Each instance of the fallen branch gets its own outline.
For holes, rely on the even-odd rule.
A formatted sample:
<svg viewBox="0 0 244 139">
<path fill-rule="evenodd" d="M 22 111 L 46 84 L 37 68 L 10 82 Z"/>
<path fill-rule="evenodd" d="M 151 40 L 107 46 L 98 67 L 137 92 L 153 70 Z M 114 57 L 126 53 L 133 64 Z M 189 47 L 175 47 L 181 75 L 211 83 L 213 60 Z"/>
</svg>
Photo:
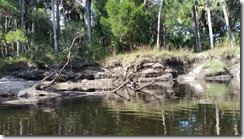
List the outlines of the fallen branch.
<svg viewBox="0 0 244 139">
<path fill-rule="evenodd" d="M 110 91 L 102 91 L 105 93 L 115 93 L 116 92 L 124 86 L 130 82 L 128 81 L 125 82 L 119 86 L 115 89 Z"/>
<path fill-rule="evenodd" d="M 41 83 L 51 76 L 53 73 L 52 73 L 40 81 L 36 84 L 31 87 L 32 88 L 34 88 L 35 86 L 36 89 L 43 90 L 50 87 L 56 83 L 60 78 L 63 71 L 70 62 L 71 56 L 71 50 L 74 44 L 75 40 L 79 37 L 80 37 L 80 35 L 76 35 L 73 39 L 70 47 L 69 48 L 67 57 L 67 61 L 59 71 L 57 75 L 55 77 L 50 83 L 45 85 L 41 85 Z"/>
<path fill-rule="evenodd" d="M 68 52 L 67 61 L 60 70 L 58 74 L 53 80 L 50 84 L 50 86 L 49 87 L 55 83 L 59 80 L 63 71 L 70 62 L 71 54 L 71 50 L 73 46 L 76 39 L 77 39 L 78 35 L 76 36 L 75 36 L 70 47 Z"/>
<path fill-rule="evenodd" d="M 103 91 L 103 93 L 115 93 L 113 94 L 117 95 L 125 100 L 130 101 L 130 98 L 127 98 L 117 93 L 116 92 L 130 82 L 128 80 L 122 84 L 115 89 L 110 91 Z"/>
<path fill-rule="evenodd" d="M 154 79 L 149 83 L 141 87 L 137 88 L 130 88 L 135 91 L 139 91 L 146 87 L 151 85 L 157 80 L 159 79 L 157 78 Z"/>
<path fill-rule="evenodd" d="M 36 83 L 36 84 L 31 87 L 31 88 L 35 88 L 39 90 L 42 90 L 41 83 L 42 82 L 44 81 L 54 74 L 54 72 L 51 73 L 40 81 Z"/>
</svg>

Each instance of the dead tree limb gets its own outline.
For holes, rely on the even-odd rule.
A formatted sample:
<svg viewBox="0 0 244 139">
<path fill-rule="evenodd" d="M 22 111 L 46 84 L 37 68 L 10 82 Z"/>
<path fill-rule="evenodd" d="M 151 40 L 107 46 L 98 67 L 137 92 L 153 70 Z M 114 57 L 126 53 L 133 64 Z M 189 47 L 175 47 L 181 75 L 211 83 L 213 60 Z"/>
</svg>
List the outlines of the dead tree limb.
<svg viewBox="0 0 244 139">
<path fill-rule="evenodd" d="M 125 100 L 130 101 L 130 98 L 127 98 L 117 93 L 116 92 L 130 82 L 128 80 L 122 84 L 115 89 L 110 91 L 103 91 L 103 93 L 113 93 L 121 98 L 123 98 Z"/>
<path fill-rule="evenodd" d="M 39 90 L 43 89 L 41 87 L 41 83 L 47 79 L 55 73 L 53 72 L 51 73 L 47 76 L 42 79 L 42 80 L 38 82 L 34 85 L 30 88 L 35 88 Z"/>
<path fill-rule="evenodd" d="M 48 84 L 44 85 L 41 87 L 41 83 L 51 76 L 53 73 L 49 75 L 43 79 L 34 86 L 33 87 L 37 88 L 35 89 L 43 90 L 50 87 L 56 83 L 60 78 L 63 71 L 70 62 L 71 56 L 71 50 L 74 45 L 75 41 L 79 36 L 80 38 L 80 35 L 76 35 L 73 39 L 70 47 L 69 48 L 67 57 L 67 61 L 59 71 L 53 80 Z"/>
<path fill-rule="evenodd" d="M 63 71 L 70 62 L 71 56 L 71 50 L 73 46 L 75 41 L 79 36 L 80 35 L 76 35 L 73 39 L 72 43 L 69 49 L 67 57 L 67 61 L 60 70 L 58 74 L 53 80 L 50 85 L 52 85 L 59 80 Z"/>
<path fill-rule="evenodd" d="M 159 79 L 157 78 L 154 79 L 149 83 L 143 86 L 138 88 L 134 88 L 134 90 L 132 87 L 132 90 L 137 91 L 139 91 L 146 87 L 151 85 L 157 80 Z"/>
<path fill-rule="evenodd" d="M 128 81 L 125 82 L 119 86 L 115 89 L 110 91 L 102 91 L 105 93 L 115 93 L 116 92 L 124 86 L 130 82 Z"/>
</svg>

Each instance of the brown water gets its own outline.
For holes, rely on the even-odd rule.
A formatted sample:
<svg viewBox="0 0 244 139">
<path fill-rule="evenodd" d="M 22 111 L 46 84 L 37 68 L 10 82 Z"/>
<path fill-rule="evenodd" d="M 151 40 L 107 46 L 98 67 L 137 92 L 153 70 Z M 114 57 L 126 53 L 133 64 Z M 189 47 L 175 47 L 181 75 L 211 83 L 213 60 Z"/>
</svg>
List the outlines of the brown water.
<svg viewBox="0 0 244 139">
<path fill-rule="evenodd" d="M 132 95 L 125 88 L 120 92 L 130 94 L 130 101 L 122 99 L 117 99 L 112 96 L 89 96 L 76 98 L 72 98 L 61 97 L 49 99 L 42 102 L 37 105 L 12 105 L 0 104 L 0 134 L 7 135 L 94 135 L 148 135 L 189 136 L 196 135 L 200 136 L 205 135 L 241 135 L 240 91 L 233 91 L 227 83 L 208 83 L 208 88 L 204 93 L 200 93 L 193 90 L 187 85 L 181 85 L 175 84 L 171 90 L 164 87 L 155 86 L 147 89 L 152 92 L 138 92 Z"/>
</svg>

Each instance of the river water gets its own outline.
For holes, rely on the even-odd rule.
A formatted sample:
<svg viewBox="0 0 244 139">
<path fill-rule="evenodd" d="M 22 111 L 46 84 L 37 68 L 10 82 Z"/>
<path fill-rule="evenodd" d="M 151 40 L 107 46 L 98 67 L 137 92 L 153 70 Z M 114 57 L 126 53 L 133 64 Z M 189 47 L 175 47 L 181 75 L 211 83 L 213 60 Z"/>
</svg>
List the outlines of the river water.
<svg viewBox="0 0 244 139">
<path fill-rule="evenodd" d="M 207 135 L 215 136 L 220 135 L 224 136 L 241 135 L 240 90 L 230 85 L 230 83 L 206 83 L 204 92 L 199 92 L 193 89 L 188 85 L 178 84 L 174 84 L 171 89 L 163 86 L 154 86 L 141 92 L 130 92 L 125 88 L 119 91 L 131 97 L 130 101 L 123 99 L 117 99 L 115 94 L 111 95 L 107 95 L 75 97 L 58 97 L 45 100 L 38 104 L 24 105 L 11 105 L 0 103 L 0 134 L 5 135 L 73 135 L 77 136 L 82 135 L 125 135 L 129 136 L 133 135 L 140 136 L 145 135 L 152 136 L 156 135 L 179 136 L 190 136 L 194 135 L 201 136 Z"/>
</svg>

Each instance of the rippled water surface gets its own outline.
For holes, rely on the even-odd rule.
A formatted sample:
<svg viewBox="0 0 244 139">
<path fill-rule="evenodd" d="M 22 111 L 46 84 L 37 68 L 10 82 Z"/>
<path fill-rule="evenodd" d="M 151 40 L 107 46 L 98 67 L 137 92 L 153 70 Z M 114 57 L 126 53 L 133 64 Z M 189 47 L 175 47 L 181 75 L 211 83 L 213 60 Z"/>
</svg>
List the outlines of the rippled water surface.
<svg viewBox="0 0 244 139">
<path fill-rule="evenodd" d="M 130 102 L 122 99 L 117 99 L 113 96 L 90 96 L 74 98 L 59 97 L 46 100 L 37 105 L 12 105 L 0 104 L 0 134 L 7 135 L 176 135 L 241 135 L 240 106 L 240 92 L 234 91 L 227 84 L 213 83 L 208 84 L 209 89 L 203 93 L 196 92 L 192 90 L 186 85 L 174 85 L 173 91 L 163 87 L 159 88 L 158 87 L 150 88 L 148 92 L 137 92 L 130 96 Z M 125 94 L 130 94 L 126 88 L 120 91 Z"/>
</svg>

